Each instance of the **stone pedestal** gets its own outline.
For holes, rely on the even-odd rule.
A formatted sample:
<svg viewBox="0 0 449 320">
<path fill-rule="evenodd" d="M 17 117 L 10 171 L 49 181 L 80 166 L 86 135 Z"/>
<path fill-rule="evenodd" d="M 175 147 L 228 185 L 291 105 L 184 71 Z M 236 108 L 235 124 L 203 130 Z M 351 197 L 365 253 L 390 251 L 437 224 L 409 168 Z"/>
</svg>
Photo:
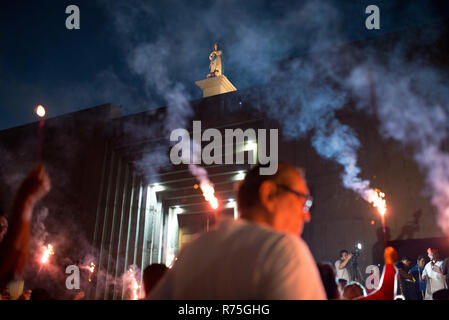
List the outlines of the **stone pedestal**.
<svg viewBox="0 0 449 320">
<path fill-rule="evenodd" d="M 220 75 L 220 76 L 208 78 L 204 80 L 196 81 L 195 83 L 203 92 L 203 98 L 235 91 L 237 90 L 231 82 L 224 75 Z"/>
</svg>

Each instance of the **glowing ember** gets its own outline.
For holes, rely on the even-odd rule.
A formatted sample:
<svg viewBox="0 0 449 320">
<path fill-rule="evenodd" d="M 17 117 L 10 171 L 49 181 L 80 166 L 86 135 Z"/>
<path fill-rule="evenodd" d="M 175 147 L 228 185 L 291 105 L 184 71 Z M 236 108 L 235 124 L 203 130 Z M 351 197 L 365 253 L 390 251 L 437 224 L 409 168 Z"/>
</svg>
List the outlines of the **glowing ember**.
<svg viewBox="0 0 449 320">
<path fill-rule="evenodd" d="M 91 261 L 90 265 L 81 266 L 80 268 L 84 269 L 85 270 L 89 271 L 90 274 L 89 275 L 88 281 L 90 282 L 92 281 L 91 277 L 95 270 L 95 266 L 97 266 L 92 262 Z"/>
<path fill-rule="evenodd" d="M 53 246 L 50 244 L 48 244 L 46 248 L 44 245 L 43 249 L 43 253 L 40 261 L 44 264 L 48 263 L 50 256 L 55 254 L 54 253 Z"/>
<path fill-rule="evenodd" d="M 206 199 L 214 210 L 218 208 L 218 200 L 215 196 L 215 191 L 213 185 L 207 182 L 203 181 L 202 183 L 201 181 L 200 187 L 203 193 L 204 198 Z"/>
<path fill-rule="evenodd" d="M 135 278 L 133 278 L 132 281 L 132 300 L 138 300 L 139 298 L 139 294 L 140 286 Z"/>
<path fill-rule="evenodd" d="M 194 175 L 197 179 L 197 180 L 200 184 L 199 186 L 202 192 L 204 197 L 209 203 L 214 210 L 218 208 L 218 200 L 215 196 L 215 191 L 213 185 L 208 178 L 207 172 L 205 168 L 191 164 L 189 164 L 189 169 L 193 176 Z"/>
<path fill-rule="evenodd" d="M 130 266 L 125 276 L 128 284 L 128 288 L 130 289 L 131 293 L 131 300 L 138 300 L 141 286 L 137 280 L 136 277 L 136 273 L 137 273 L 134 267 L 135 266 Z"/>
<path fill-rule="evenodd" d="M 92 261 L 90 264 L 91 265 L 81 266 L 81 268 L 87 270 L 91 273 L 93 273 L 95 270 L 95 265 Z"/>
<path fill-rule="evenodd" d="M 41 118 L 45 117 L 46 113 L 46 112 L 45 108 L 41 105 L 38 105 L 35 110 L 35 113 Z"/>
<path fill-rule="evenodd" d="M 386 202 L 385 198 L 385 194 L 379 190 L 375 189 L 375 190 L 371 189 L 367 191 L 367 201 L 373 205 L 373 207 L 377 208 L 378 212 L 383 218 L 387 210 Z"/>
</svg>

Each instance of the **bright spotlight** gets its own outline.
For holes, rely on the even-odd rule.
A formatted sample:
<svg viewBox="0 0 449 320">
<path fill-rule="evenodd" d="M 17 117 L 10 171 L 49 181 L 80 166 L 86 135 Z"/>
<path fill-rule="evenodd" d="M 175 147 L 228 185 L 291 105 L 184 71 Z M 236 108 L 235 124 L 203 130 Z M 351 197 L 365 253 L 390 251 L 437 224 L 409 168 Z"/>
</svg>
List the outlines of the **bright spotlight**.
<svg viewBox="0 0 449 320">
<path fill-rule="evenodd" d="M 244 150 L 246 151 L 250 151 L 257 150 L 257 143 L 256 143 L 252 141 L 247 141 L 245 144 Z"/>
<path fill-rule="evenodd" d="M 177 214 L 183 213 L 185 211 L 181 208 L 179 207 L 181 206 L 174 206 L 174 213 Z"/>
<path fill-rule="evenodd" d="M 166 190 L 166 188 L 162 186 L 158 183 L 156 183 L 151 186 L 154 191 L 154 192 L 158 192 Z"/>
<path fill-rule="evenodd" d="M 235 176 L 235 180 L 244 180 L 244 179 L 246 175 L 244 171 L 238 171 L 237 175 Z"/>
</svg>

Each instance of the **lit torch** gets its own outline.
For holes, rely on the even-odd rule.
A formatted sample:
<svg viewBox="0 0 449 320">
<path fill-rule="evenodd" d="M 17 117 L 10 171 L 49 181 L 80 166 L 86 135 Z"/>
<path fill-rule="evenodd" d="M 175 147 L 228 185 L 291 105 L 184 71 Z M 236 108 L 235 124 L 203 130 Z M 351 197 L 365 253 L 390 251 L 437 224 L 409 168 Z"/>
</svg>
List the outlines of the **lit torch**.
<svg viewBox="0 0 449 320">
<path fill-rule="evenodd" d="M 81 266 L 81 268 L 89 271 L 89 276 L 88 280 L 89 282 L 93 281 L 91 279 L 93 272 L 94 274 L 95 269 L 95 265 L 92 261 L 89 266 Z"/>
<path fill-rule="evenodd" d="M 134 276 L 132 278 L 132 300 L 138 300 L 139 298 L 139 296 L 140 286 Z"/>
<path fill-rule="evenodd" d="M 126 279 L 127 285 L 131 292 L 131 300 L 138 300 L 140 295 L 140 290 L 141 286 L 137 280 L 136 277 L 136 271 L 134 267 L 135 266 L 130 266 L 126 274 Z"/>
<path fill-rule="evenodd" d="M 209 202 L 210 205 L 215 211 L 218 207 L 218 200 L 215 196 L 215 190 L 213 185 L 208 178 L 206 169 L 202 167 L 193 164 L 189 164 L 189 169 L 191 173 L 195 176 L 200 183 L 200 187 L 204 197 L 207 202 Z M 194 188 L 197 189 L 199 185 L 195 185 Z"/>
<path fill-rule="evenodd" d="M 42 105 L 38 105 L 35 110 L 36 114 L 42 119 L 44 118 L 46 114 L 46 110 L 45 109 Z"/>
<path fill-rule="evenodd" d="M 378 211 L 381 217 L 382 223 L 382 227 L 384 242 L 384 243 L 385 248 L 387 243 L 386 234 L 385 216 L 387 209 L 386 202 L 384 193 L 377 189 L 373 190 L 374 189 L 370 189 L 367 193 L 367 199 Z"/>
<path fill-rule="evenodd" d="M 51 255 L 54 255 L 54 250 L 52 245 L 50 244 L 49 244 L 45 247 L 44 245 L 43 247 L 43 251 L 42 256 L 40 260 L 41 263 L 43 264 L 47 264 Z"/>
<path fill-rule="evenodd" d="M 45 109 L 42 105 L 38 105 L 35 109 L 35 112 L 40 119 L 38 133 L 38 162 L 41 162 L 42 144 L 42 132 L 44 124 L 44 118 L 46 114 L 46 110 Z"/>
<path fill-rule="evenodd" d="M 204 198 L 208 201 L 211 207 L 215 210 L 218 208 L 218 200 L 215 196 L 215 191 L 213 186 L 211 183 L 204 181 L 202 181 L 200 185 Z"/>
<path fill-rule="evenodd" d="M 88 281 L 90 282 L 92 281 L 91 279 L 93 272 L 94 274 L 95 269 L 95 265 L 92 261 L 90 265 L 89 272 L 90 272 Z"/>
</svg>

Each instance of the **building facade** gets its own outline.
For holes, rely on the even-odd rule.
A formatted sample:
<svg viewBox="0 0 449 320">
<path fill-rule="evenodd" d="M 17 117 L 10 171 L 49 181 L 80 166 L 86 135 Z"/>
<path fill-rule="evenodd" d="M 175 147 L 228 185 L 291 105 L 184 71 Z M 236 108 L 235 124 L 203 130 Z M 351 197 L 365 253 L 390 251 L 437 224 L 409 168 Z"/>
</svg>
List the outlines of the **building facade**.
<svg viewBox="0 0 449 320">
<path fill-rule="evenodd" d="M 242 163 L 205 165 L 220 204 L 217 210 L 212 209 L 202 195 L 197 178 L 192 175 L 187 165 L 173 165 L 169 159 L 171 144 L 167 127 L 171 110 L 165 107 L 123 117 L 121 108 L 109 104 L 46 120 L 42 150 L 43 159 L 52 180 L 52 190 L 40 206 L 48 209 L 49 214 L 45 221 L 47 241 L 56 241 L 56 259 L 61 268 L 71 263 L 87 264 L 91 261 L 97 265 L 93 279 L 85 284 L 88 297 L 92 299 L 127 299 L 129 294 L 124 275 L 133 264 L 140 270 L 153 263 L 172 264 L 183 245 L 199 233 L 209 230 L 223 217 L 239 217 L 235 199 L 238 184 L 252 165 L 247 162 L 250 156 L 257 158 L 258 141 L 247 140 L 232 147 L 234 155 L 244 151 L 246 161 Z M 275 105 L 271 96 L 285 84 L 275 79 L 270 85 L 213 96 L 191 102 L 192 113 L 186 120 L 186 129 L 192 133 L 193 121 L 201 121 L 202 129 L 214 128 L 223 133 L 228 129 L 279 129 L 279 159 L 304 168 L 314 202 L 311 212 L 312 220 L 305 228 L 303 235 L 317 261 L 335 261 L 341 249 L 353 250 L 358 242 L 364 245 L 358 262 L 363 274 L 365 266 L 382 263 L 383 241 L 380 218 L 376 210 L 352 190 L 344 188 L 341 179 L 342 167 L 334 161 L 319 156 L 313 147 L 309 136 L 294 138 L 286 134 L 283 122 L 268 116 L 282 107 L 282 101 Z M 380 137 L 375 102 L 371 116 L 358 112 L 350 102 L 334 114 L 340 121 L 354 129 L 361 144 L 357 154 L 362 179 L 367 179 L 386 194 L 388 212 L 386 217 L 388 240 L 402 248 L 400 254 L 416 254 L 406 247 L 407 241 L 421 241 L 423 248 L 418 248 L 421 255 L 427 240 L 435 241 L 444 237 L 435 222 L 436 209 L 431 205 L 429 196 L 424 194 L 425 179 L 414 160 L 409 149 L 391 140 L 385 140 Z M 20 181 L 36 161 L 38 123 L 0 131 L 0 142 L 1 210 L 7 214 Z M 289 83 L 285 92 L 293 94 Z M 447 66 L 447 59 L 440 63 Z"/>
</svg>

